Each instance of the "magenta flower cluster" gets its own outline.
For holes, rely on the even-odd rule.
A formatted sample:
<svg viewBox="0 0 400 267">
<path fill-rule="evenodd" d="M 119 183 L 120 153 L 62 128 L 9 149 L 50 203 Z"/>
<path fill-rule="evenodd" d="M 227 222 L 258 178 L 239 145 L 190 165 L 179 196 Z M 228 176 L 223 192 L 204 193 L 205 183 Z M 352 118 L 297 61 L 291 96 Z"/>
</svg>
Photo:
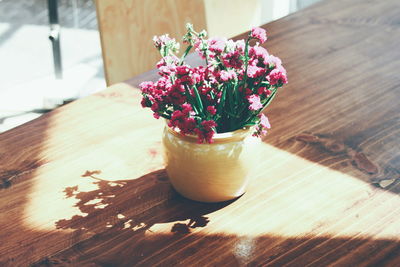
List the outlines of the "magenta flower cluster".
<svg viewBox="0 0 400 267">
<path fill-rule="evenodd" d="M 266 134 L 266 130 L 270 128 L 269 120 L 262 112 L 270 103 L 276 94 L 278 89 L 287 83 L 287 75 L 280 59 L 268 53 L 266 49 L 261 46 L 267 39 L 265 30 L 261 28 L 253 28 L 246 39 L 236 41 L 219 38 L 206 39 L 206 31 L 196 32 L 189 23 L 183 41 L 188 45 L 181 58 L 177 56 L 179 44 L 167 35 L 153 38 L 156 47 L 160 52 L 163 58 L 156 64 L 161 77 L 155 82 L 144 82 L 140 84 L 143 96 L 142 105 L 151 109 L 155 118 L 164 117 L 168 122 L 168 126 L 177 130 L 184 135 L 197 135 L 200 143 L 212 143 L 213 134 L 232 131 L 246 127 L 254 127 L 254 135 L 259 136 Z M 193 47 L 204 60 L 204 65 L 196 67 L 191 67 L 185 63 L 185 57 Z"/>
</svg>

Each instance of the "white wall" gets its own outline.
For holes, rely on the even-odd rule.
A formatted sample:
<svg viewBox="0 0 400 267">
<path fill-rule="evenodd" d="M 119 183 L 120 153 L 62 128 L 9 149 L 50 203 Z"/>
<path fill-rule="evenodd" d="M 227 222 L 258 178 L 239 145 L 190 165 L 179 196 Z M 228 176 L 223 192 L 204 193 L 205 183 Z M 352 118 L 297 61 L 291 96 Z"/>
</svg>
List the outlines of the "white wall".
<svg viewBox="0 0 400 267">
<path fill-rule="evenodd" d="M 264 24 L 271 21 L 278 19 L 287 15 L 292 12 L 296 11 L 297 9 L 297 0 L 260 0 L 261 2 L 261 24 Z"/>
</svg>

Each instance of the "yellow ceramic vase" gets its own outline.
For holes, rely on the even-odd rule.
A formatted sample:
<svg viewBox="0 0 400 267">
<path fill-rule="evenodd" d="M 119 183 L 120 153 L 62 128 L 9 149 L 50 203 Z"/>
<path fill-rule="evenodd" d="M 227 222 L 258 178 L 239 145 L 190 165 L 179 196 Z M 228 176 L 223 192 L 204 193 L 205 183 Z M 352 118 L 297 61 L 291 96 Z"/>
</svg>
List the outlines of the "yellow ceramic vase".
<svg viewBox="0 0 400 267">
<path fill-rule="evenodd" d="M 251 128 L 237 130 L 229 133 L 215 134 L 213 138 L 214 142 L 211 144 L 197 144 L 197 136 L 183 136 L 166 125 L 163 135 L 164 157 L 167 173 L 172 184 L 176 191 L 187 198 L 198 201 L 205 202 L 218 202 L 230 200 L 241 196 L 245 191 L 251 175 L 249 175 L 254 167 L 258 158 L 258 148 L 261 142 L 259 138 L 253 137 Z"/>
</svg>

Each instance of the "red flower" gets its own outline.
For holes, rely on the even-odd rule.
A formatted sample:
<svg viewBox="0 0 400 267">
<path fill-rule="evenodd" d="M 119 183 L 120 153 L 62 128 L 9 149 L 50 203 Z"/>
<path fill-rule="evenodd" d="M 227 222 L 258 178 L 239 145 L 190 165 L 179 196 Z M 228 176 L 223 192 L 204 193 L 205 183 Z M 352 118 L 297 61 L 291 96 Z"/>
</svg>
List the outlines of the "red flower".
<svg viewBox="0 0 400 267">
<path fill-rule="evenodd" d="M 243 65 L 243 61 L 241 58 L 241 54 L 236 49 L 236 51 L 225 54 L 222 59 L 223 60 L 223 64 L 228 68 L 233 68 L 238 69 L 242 67 Z"/>
<path fill-rule="evenodd" d="M 141 106 L 145 108 L 146 107 L 150 107 L 151 105 L 150 101 L 147 101 L 149 100 L 145 97 L 143 97 L 141 101 Z"/>
<path fill-rule="evenodd" d="M 215 106 L 209 106 L 208 105 L 207 110 L 211 115 L 215 115 L 217 110 L 216 110 Z"/>
<path fill-rule="evenodd" d="M 205 143 L 203 142 L 211 143 L 213 142 L 212 137 L 213 137 L 215 132 L 214 132 L 213 128 L 217 126 L 217 124 L 215 121 L 211 120 L 209 120 L 201 122 L 201 129 L 196 127 L 195 132 L 198 136 L 198 143 Z"/>
<path fill-rule="evenodd" d="M 275 85 L 282 86 L 282 85 L 287 83 L 288 82 L 286 74 L 286 70 L 282 67 L 280 67 L 271 71 L 271 72 L 267 78 L 270 84 L 271 85 Z"/>
<path fill-rule="evenodd" d="M 183 104 L 182 105 L 182 112 L 187 115 L 191 113 L 193 110 L 191 105 L 187 103 Z"/>
<path fill-rule="evenodd" d="M 193 68 L 193 75 L 192 73 L 193 80 L 196 84 L 204 82 L 204 81 L 206 77 L 206 68 L 202 66 L 197 67 Z"/>
<path fill-rule="evenodd" d="M 189 113 L 185 110 L 181 111 L 182 110 L 175 110 L 172 114 L 171 118 L 168 124 L 169 127 L 174 128 L 178 128 L 184 136 L 186 134 L 191 134 L 193 133 L 197 123 L 193 117 L 189 117 Z"/>
<path fill-rule="evenodd" d="M 176 74 L 182 76 L 187 75 L 189 74 L 191 69 L 189 67 L 185 66 L 177 66 L 176 69 Z"/>
<path fill-rule="evenodd" d="M 211 120 L 205 120 L 207 121 L 203 121 L 201 124 L 206 131 L 212 130 L 212 128 L 217 126 L 217 123 L 215 121 Z"/>
<path fill-rule="evenodd" d="M 271 90 L 270 90 L 265 87 L 259 87 L 257 91 L 258 93 L 258 95 L 267 97 L 271 95 L 272 91 L 271 93 Z"/>
<path fill-rule="evenodd" d="M 247 98 L 252 94 L 253 94 L 253 92 L 250 88 L 246 88 L 244 91 L 243 87 L 239 87 L 239 91 L 243 93 L 246 99 Z"/>
</svg>

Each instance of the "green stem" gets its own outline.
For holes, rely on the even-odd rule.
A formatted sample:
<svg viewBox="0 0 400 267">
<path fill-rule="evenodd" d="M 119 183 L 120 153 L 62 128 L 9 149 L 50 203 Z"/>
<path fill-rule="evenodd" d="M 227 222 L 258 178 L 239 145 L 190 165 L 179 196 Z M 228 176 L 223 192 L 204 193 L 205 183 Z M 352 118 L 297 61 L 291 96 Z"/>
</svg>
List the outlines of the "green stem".
<svg viewBox="0 0 400 267">
<path fill-rule="evenodd" d="M 245 48 L 245 52 L 244 50 L 245 56 L 245 70 L 244 83 L 244 87 L 247 87 L 246 86 L 247 81 L 248 75 L 247 77 L 248 63 L 249 57 L 248 52 L 248 48 L 250 39 L 249 37 L 246 41 Z M 247 88 L 245 88 L 243 88 L 245 89 Z"/>
<path fill-rule="evenodd" d="M 277 88 L 275 88 L 271 95 L 266 102 L 263 107 L 261 111 L 259 112 L 261 113 L 265 110 L 267 106 L 269 106 L 272 101 L 274 98 L 277 92 Z"/>
<path fill-rule="evenodd" d="M 190 51 L 193 46 L 191 45 L 189 45 L 186 49 L 184 53 L 180 59 L 179 64 L 180 65 L 182 65 L 186 57 Z"/>
</svg>

